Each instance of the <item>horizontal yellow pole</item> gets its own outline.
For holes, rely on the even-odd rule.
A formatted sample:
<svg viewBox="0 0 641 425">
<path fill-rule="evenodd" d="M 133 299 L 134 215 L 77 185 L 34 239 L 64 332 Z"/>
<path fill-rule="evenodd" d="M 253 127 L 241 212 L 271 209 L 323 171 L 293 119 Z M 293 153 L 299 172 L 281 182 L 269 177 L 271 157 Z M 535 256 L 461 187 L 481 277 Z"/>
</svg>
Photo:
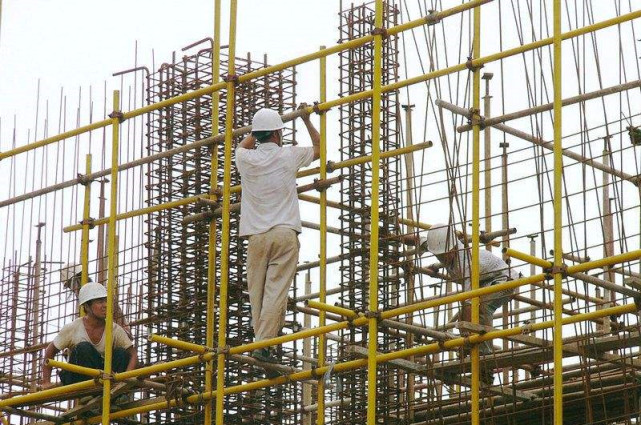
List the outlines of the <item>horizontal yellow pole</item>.
<svg viewBox="0 0 641 425">
<path fill-rule="evenodd" d="M 545 268 L 551 268 L 553 264 L 552 262 L 548 261 L 532 255 L 515 250 L 511 248 L 504 248 L 503 253 L 510 257 L 515 258 L 540 267 Z"/>
<path fill-rule="evenodd" d="M 158 363 L 153 365 L 118 373 L 114 373 L 114 380 L 118 382 L 133 378 L 155 374 L 176 368 L 186 367 L 203 362 L 211 361 L 216 356 L 216 352 L 208 352 L 196 356 L 192 356 L 181 359 L 171 361 L 164 363 Z"/>
<path fill-rule="evenodd" d="M 239 83 L 243 83 L 298 65 L 347 50 L 356 48 L 373 41 L 374 35 L 368 35 L 327 48 L 275 65 L 244 74 L 238 77 Z M 126 120 L 169 106 L 205 95 L 209 95 L 226 87 L 227 82 L 220 82 L 199 89 L 124 113 L 122 118 Z M 0 160 L 42 147 L 61 140 L 111 125 L 112 119 L 106 119 L 48 138 L 12 149 L 5 152 L 0 152 Z M 488 3 L 493 0 L 474 0 L 452 8 L 387 29 L 388 34 L 393 35 L 425 25 L 437 22 L 442 19 Z"/>
<path fill-rule="evenodd" d="M 72 137 L 111 125 L 112 121 L 111 119 L 106 119 L 62 133 L 39 141 L 14 148 L 5 152 L 0 152 L 0 160 L 1 160 L 26 152 L 32 150 Z"/>
<path fill-rule="evenodd" d="M 306 303 L 309 307 L 322 311 L 334 313 L 344 317 L 350 318 L 354 318 L 359 316 L 359 314 L 352 310 L 345 308 L 324 303 L 312 300 L 307 300 Z"/>
<path fill-rule="evenodd" d="M 474 344 L 498 338 L 504 338 L 529 332 L 551 328 L 555 325 L 553 321 L 547 321 L 508 329 L 492 331 L 482 334 L 474 334 L 466 338 L 461 337 L 439 342 L 388 353 L 377 355 L 377 362 L 383 363 L 412 356 L 419 356 L 446 350 L 452 350 L 462 346 L 468 342 Z M 267 379 L 225 388 L 224 394 L 226 395 L 254 390 L 280 384 L 311 379 L 323 374 L 328 370 L 330 366 L 324 366 L 312 370 L 297 372 L 287 376 L 282 376 L 271 380 Z M 636 312 L 638 308 L 636 304 L 628 304 L 621 306 L 613 307 L 563 318 L 563 325 L 571 324 L 589 320 L 593 320 L 611 315 L 618 315 Z M 173 407 L 172 401 L 155 402 L 148 405 L 120 411 L 112 414 L 111 418 L 116 419 L 150 411 Z M 368 359 L 358 359 L 333 365 L 333 371 L 338 373 L 365 367 Z M 193 404 L 201 403 L 216 397 L 216 391 L 208 393 L 195 394 L 186 398 L 187 402 Z M 92 418 L 88 423 L 95 423 Z"/>
<path fill-rule="evenodd" d="M 77 383 L 44 390 L 4 400 L 0 400 L 0 410 L 4 407 L 9 407 L 20 404 L 25 404 L 37 402 L 53 397 L 69 394 L 81 390 L 99 387 L 99 384 L 94 380 L 88 380 Z"/>
<path fill-rule="evenodd" d="M 47 365 L 72 372 L 84 375 L 95 378 L 101 377 L 103 372 L 102 370 L 85 367 L 65 362 L 62 362 L 51 359 L 47 359 L 46 362 Z"/>
<path fill-rule="evenodd" d="M 148 340 L 154 342 L 166 345 L 171 347 L 180 349 L 186 351 L 190 351 L 200 353 L 204 353 L 212 351 L 205 346 L 200 345 L 179 340 L 162 336 L 156 334 L 152 334 L 148 336 Z"/>
<path fill-rule="evenodd" d="M 115 217 L 117 221 L 157 212 L 168 209 L 187 205 L 196 202 L 200 199 L 209 199 L 209 194 L 202 194 L 148 207 L 119 214 Z M 392 157 L 427 148 L 432 147 L 432 142 L 430 141 L 407 147 L 386 151 L 380 155 L 384 158 Z M 334 163 L 331 163 L 332 170 L 335 170 L 371 161 L 371 156 L 368 155 Z M 297 177 L 305 177 L 319 174 L 321 168 L 317 167 L 298 172 Z M 82 230 L 82 224 L 75 224 L 62 228 L 65 233 Z M 94 220 L 92 225 L 96 226 L 108 223 L 110 217 L 103 217 Z M 241 192 L 241 185 L 230 187 L 231 193 L 237 193 Z"/>
<path fill-rule="evenodd" d="M 190 197 L 152 206 L 119 214 L 116 216 L 116 220 L 122 220 L 161 211 L 167 209 L 174 208 L 190 204 L 195 202 L 208 195 L 198 195 Z M 82 229 L 82 224 L 75 224 L 63 228 L 64 233 L 77 231 Z M 104 218 L 95 219 L 91 225 L 96 226 L 108 223 L 110 217 L 102 217 Z"/>
</svg>

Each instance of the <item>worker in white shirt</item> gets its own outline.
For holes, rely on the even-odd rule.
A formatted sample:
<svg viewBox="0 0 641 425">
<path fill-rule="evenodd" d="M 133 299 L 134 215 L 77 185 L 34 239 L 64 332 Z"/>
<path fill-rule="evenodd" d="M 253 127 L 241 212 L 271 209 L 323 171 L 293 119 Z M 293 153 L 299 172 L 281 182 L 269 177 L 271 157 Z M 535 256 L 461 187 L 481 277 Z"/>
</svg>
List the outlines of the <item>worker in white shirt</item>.
<svg viewBox="0 0 641 425">
<path fill-rule="evenodd" d="M 276 111 L 265 108 L 256 112 L 252 121 L 252 133 L 241 141 L 235 152 L 236 166 L 241 176 L 242 198 L 239 236 L 248 239 L 247 262 L 247 277 L 253 325 L 256 341 L 277 337 L 284 324 L 288 293 L 296 271 L 300 246 L 297 235 L 302 232 L 296 184 L 296 172 L 320 157 L 320 135 L 311 123 L 309 113 L 301 117 L 312 141 L 312 147 L 287 146 L 283 148 L 282 137 L 283 121 Z M 276 359 L 271 348 L 256 349 L 250 354 L 259 361 L 275 363 Z"/>
<path fill-rule="evenodd" d="M 45 350 L 42 381 L 42 388 L 51 387 L 51 377 L 52 367 L 46 364 L 46 360 L 53 359 L 58 352 L 65 349 L 69 350 L 68 363 L 100 370 L 104 369 L 106 312 L 107 302 L 107 292 L 105 287 L 98 283 L 90 282 L 79 288 L 79 304 L 83 306 L 86 314 L 63 327 L 59 333 Z M 119 372 L 135 369 L 138 360 L 135 346 L 121 326 L 113 323 L 113 332 L 112 371 Z M 90 379 L 90 377 L 63 369 L 60 373 L 62 384 L 66 385 Z"/>
<path fill-rule="evenodd" d="M 464 247 L 462 243 L 457 240 L 453 227 L 446 224 L 435 224 L 428 230 L 427 237 L 420 237 L 420 249 L 428 251 L 435 255 L 442 265 L 447 271 L 450 278 L 463 284 L 465 292 L 471 290 L 471 249 Z M 482 248 L 479 252 L 479 287 L 484 287 L 520 278 L 519 272 L 511 271 L 509 266 L 499 257 Z M 515 290 L 509 289 L 481 296 L 479 304 L 479 324 L 493 327 L 493 316 L 496 310 L 509 302 Z M 459 321 L 471 322 L 471 300 L 467 300 L 463 303 Z M 480 344 L 479 348 L 480 354 L 489 354 L 493 352 L 493 346 L 490 340 Z M 435 274 L 438 270 L 436 266 L 429 266 L 428 270 Z"/>
</svg>

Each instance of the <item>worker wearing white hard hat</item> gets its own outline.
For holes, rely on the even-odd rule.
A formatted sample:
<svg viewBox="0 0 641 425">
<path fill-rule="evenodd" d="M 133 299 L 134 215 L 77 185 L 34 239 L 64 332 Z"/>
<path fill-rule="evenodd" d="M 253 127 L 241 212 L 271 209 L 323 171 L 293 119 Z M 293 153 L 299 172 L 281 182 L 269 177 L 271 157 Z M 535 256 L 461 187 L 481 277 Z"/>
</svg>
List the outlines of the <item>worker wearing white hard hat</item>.
<svg viewBox="0 0 641 425">
<path fill-rule="evenodd" d="M 85 315 L 64 326 L 52 342 L 45 348 L 42 382 L 44 388 L 51 386 L 51 374 L 52 368 L 47 363 L 47 359 L 53 359 L 57 353 L 65 349 L 69 351 L 68 358 L 69 363 L 100 370 L 104 369 L 105 337 L 107 292 L 105 287 L 99 283 L 89 282 L 80 288 L 77 299 L 84 310 Z M 133 343 L 124 330 L 117 324 L 113 322 L 113 332 L 112 371 L 121 372 L 134 369 L 137 364 L 137 353 Z M 63 386 L 89 379 L 88 376 L 64 370 L 59 373 Z"/>
<path fill-rule="evenodd" d="M 71 263 L 60 269 L 60 280 L 65 288 L 68 289 L 77 296 L 81 287 L 82 265 Z M 134 339 L 128 322 L 115 296 L 113 302 L 113 320 L 124 329 L 130 339 Z M 88 277 L 88 282 L 92 282 L 92 278 Z"/>
<path fill-rule="evenodd" d="M 299 249 L 298 234 L 302 231 L 296 184 L 296 172 L 320 157 L 320 135 L 310 121 L 309 113 L 304 112 L 307 106 L 303 104 L 301 116 L 312 142 L 311 147 L 288 146 L 284 148 L 282 131 L 284 124 L 277 111 L 265 108 L 258 110 L 252 119 L 252 132 L 241 141 L 235 152 L 236 166 L 241 176 L 242 195 L 241 199 L 240 236 L 248 239 L 247 260 L 247 277 L 252 316 L 252 323 L 256 340 L 275 338 L 281 330 L 284 323 L 288 292 L 296 271 Z M 253 357 L 264 362 L 276 362 L 273 350 L 259 349 L 252 352 Z"/>
<path fill-rule="evenodd" d="M 457 238 L 453 226 L 445 224 L 433 224 L 427 233 L 427 237 L 420 237 L 420 249 L 429 251 L 437 257 L 441 264 L 447 271 L 450 279 L 463 283 L 465 292 L 471 290 L 471 249 L 465 247 Z M 488 286 L 519 278 L 519 273 L 512 271 L 508 265 L 499 257 L 482 248 L 479 252 L 479 287 Z M 486 295 L 480 297 L 479 324 L 492 327 L 494 312 L 500 307 L 508 303 L 513 295 L 513 290 L 506 290 Z M 471 322 L 471 300 L 465 300 L 460 317 L 461 321 Z M 489 354 L 494 350 L 491 341 L 486 341 L 479 345 L 480 354 Z M 430 272 L 436 274 L 438 267 L 434 265 L 427 268 Z"/>
</svg>

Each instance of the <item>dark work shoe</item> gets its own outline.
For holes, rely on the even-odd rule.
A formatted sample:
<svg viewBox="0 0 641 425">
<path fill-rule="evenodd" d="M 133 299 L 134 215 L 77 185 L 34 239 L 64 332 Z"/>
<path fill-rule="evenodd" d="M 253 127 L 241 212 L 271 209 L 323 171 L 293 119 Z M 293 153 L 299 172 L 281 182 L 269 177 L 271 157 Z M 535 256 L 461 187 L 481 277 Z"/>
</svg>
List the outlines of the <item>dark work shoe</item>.
<svg viewBox="0 0 641 425">
<path fill-rule="evenodd" d="M 251 357 L 258 361 L 266 363 L 277 363 L 277 361 L 275 357 L 269 348 L 263 348 L 259 349 L 256 349 L 251 352 Z"/>
</svg>

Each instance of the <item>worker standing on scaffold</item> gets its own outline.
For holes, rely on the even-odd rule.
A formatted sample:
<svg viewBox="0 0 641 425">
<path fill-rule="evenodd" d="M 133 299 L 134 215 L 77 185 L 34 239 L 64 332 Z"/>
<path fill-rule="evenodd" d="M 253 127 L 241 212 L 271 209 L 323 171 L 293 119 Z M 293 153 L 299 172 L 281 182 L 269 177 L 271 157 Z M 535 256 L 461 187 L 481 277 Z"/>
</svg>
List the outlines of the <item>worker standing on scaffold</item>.
<svg viewBox="0 0 641 425">
<path fill-rule="evenodd" d="M 301 117 L 312 141 L 312 147 L 282 146 L 282 131 L 284 124 L 279 114 L 274 110 L 263 108 L 256 112 L 252 121 L 252 132 L 241 141 L 235 152 L 236 166 L 241 176 L 242 198 L 239 236 L 248 239 L 247 258 L 247 277 L 255 341 L 270 339 L 278 335 L 284 324 L 288 293 L 296 271 L 300 246 L 298 235 L 302 231 L 296 184 L 296 172 L 320 157 L 320 135 L 312 124 L 308 113 Z M 277 363 L 274 351 L 270 348 L 252 350 L 251 356 L 260 362 Z M 302 104 L 299 109 L 305 109 L 308 105 Z"/>
<path fill-rule="evenodd" d="M 105 287 L 99 283 L 89 282 L 80 288 L 78 296 L 79 303 L 85 311 L 85 315 L 64 326 L 58 334 L 45 350 L 42 381 L 42 388 L 51 387 L 51 377 L 52 367 L 45 362 L 49 359 L 53 359 L 58 352 L 65 349 L 69 349 L 69 363 L 95 369 L 104 370 L 106 310 L 107 306 L 107 292 Z M 138 361 L 136 349 L 131 340 L 121 326 L 113 323 L 113 345 L 112 368 L 113 372 L 121 372 L 135 369 Z M 88 376 L 64 370 L 59 373 L 63 385 L 71 384 L 90 379 Z"/>
</svg>

